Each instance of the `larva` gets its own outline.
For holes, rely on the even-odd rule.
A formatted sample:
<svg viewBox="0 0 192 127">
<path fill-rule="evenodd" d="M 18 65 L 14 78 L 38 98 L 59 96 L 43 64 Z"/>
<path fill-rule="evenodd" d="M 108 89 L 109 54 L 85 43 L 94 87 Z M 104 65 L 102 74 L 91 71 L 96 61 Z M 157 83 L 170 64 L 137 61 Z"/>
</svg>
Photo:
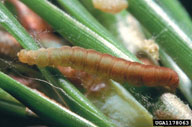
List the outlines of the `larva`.
<svg viewBox="0 0 192 127">
<path fill-rule="evenodd" d="M 43 49 L 43 48 L 35 51 L 33 50 L 28 51 L 26 50 L 21 50 L 18 54 L 19 60 L 24 63 L 29 63 L 27 64 L 32 65 L 36 64 L 41 67 L 50 66 L 70 66 L 75 69 L 80 70 L 82 70 L 91 74 L 95 74 L 106 79 L 112 79 L 119 82 L 128 82 L 134 85 L 157 86 L 166 86 L 172 89 L 174 89 L 177 87 L 179 79 L 177 73 L 174 71 L 168 68 L 150 65 L 144 65 L 136 62 L 132 62 L 124 60 L 125 59 L 115 57 L 107 54 L 103 54 L 94 50 L 90 49 L 86 49 L 78 47 L 72 47 L 64 46 L 60 48 L 53 48 Z"/>
<path fill-rule="evenodd" d="M 99 9 L 104 12 L 112 13 L 114 13 L 112 14 L 117 13 L 121 11 L 126 8 L 127 8 L 128 4 L 129 3 L 125 0 L 93 0 L 93 4 L 95 8 Z"/>
</svg>

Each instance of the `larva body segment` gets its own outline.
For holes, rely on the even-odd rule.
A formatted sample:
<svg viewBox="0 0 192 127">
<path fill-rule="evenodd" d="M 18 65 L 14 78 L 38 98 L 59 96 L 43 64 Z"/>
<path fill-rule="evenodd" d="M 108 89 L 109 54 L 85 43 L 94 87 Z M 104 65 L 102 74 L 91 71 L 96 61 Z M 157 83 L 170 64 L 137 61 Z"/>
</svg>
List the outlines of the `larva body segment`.
<svg viewBox="0 0 192 127">
<path fill-rule="evenodd" d="M 24 63 L 27 63 L 31 65 L 36 64 L 43 67 L 46 66 L 70 66 L 75 69 L 80 70 L 103 77 L 107 79 L 114 79 L 115 81 L 124 82 L 128 82 L 134 85 L 157 86 L 166 86 L 170 88 L 174 89 L 177 87 L 179 79 L 177 73 L 174 71 L 168 68 L 150 65 L 144 65 L 136 62 L 132 62 L 106 54 L 103 54 L 96 51 L 95 50 L 85 49 L 78 47 L 72 47 L 64 46 L 61 48 L 56 48 L 40 49 L 35 51 L 31 51 L 21 50 L 18 54 L 19 60 Z"/>
<path fill-rule="evenodd" d="M 100 62 L 101 57 L 100 56 L 96 51 L 92 50 L 87 50 L 85 59 L 83 63 L 84 65 L 82 66 L 86 69 L 84 70 L 88 70 L 89 67 L 90 69 L 90 73 L 94 73 L 95 71 L 96 70 L 97 70 L 99 62 Z M 90 53 L 87 53 L 88 52 Z M 88 61 L 90 62 L 87 62 Z"/>
<path fill-rule="evenodd" d="M 96 64 L 98 64 L 96 69 L 100 72 L 98 73 L 101 73 L 102 75 L 102 71 L 106 72 L 104 74 L 103 72 L 103 77 L 107 77 L 105 78 L 110 77 L 112 76 L 110 76 L 112 68 L 115 62 L 114 58 L 111 56 L 107 54 L 103 54 L 101 58 L 100 57 L 100 61 Z"/>
</svg>

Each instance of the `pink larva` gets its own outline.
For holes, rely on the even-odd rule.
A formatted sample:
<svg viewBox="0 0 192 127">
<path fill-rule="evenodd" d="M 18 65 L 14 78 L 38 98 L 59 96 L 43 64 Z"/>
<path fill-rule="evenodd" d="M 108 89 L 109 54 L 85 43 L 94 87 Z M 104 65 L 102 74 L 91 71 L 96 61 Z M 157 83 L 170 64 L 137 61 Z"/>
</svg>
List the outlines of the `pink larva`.
<svg viewBox="0 0 192 127">
<path fill-rule="evenodd" d="M 128 82 L 134 85 L 141 86 L 141 85 L 150 86 L 161 86 L 168 87 L 172 89 L 175 89 L 178 85 L 179 78 L 176 72 L 168 68 L 150 65 L 144 65 L 136 62 L 132 62 L 106 54 L 103 54 L 94 50 L 90 49 L 86 49 L 78 47 L 72 47 L 64 46 L 60 48 L 56 48 L 40 49 L 35 51 L 33 50 L 29 51 L 25 50 L 21 50 L 18 54 L 19 60 L 24 63 L 28 63 L 29 65 L 33 65 L 35 64 L 42 67 L 49 66 L 70 66 L 75 69 L 80 70 L 82 70 L 91 74 L 95 74 L 104 78 L 108 79 L 112 79 L 116 81 L 123 82 Z"/>
</svg>

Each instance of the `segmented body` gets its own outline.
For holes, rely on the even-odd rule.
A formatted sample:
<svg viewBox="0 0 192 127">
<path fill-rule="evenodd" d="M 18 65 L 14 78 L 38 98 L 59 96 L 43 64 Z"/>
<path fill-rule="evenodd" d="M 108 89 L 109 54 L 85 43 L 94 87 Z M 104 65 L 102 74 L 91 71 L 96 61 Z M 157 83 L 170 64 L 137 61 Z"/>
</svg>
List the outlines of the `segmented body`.
<svg viewBox="0 0 192 127">
<path fill-rule="evenodd" d="M 33 50 L 29 51 L 25 50 L 21 50 L 18 54 L 19 60 L 24 63 L 29 63 L 27 64 L 32 65 L 37 64 L 37 65 L 42 67 L 49 66 L 70 66 L 75 69 L 80 70 L 103 77 L 103 78 L 112 79 L 116 81 L 123 82 L 128 82 L 134 85 L 157 86 L 166 86 L 172 88 L 172 89 L 177 87 L 179 81 L 178 76 L 176 72 L 168 68 L 150 65 L 144 65 L 136 62 L 132 62 L 106 54 L 103 54 L 94 50 L 90 49 L 86 49 L 78 47 L 72 47 L 64 46 L 60 48 L 57 48 L 40 49 L 36 51 Z"/>
</svg>

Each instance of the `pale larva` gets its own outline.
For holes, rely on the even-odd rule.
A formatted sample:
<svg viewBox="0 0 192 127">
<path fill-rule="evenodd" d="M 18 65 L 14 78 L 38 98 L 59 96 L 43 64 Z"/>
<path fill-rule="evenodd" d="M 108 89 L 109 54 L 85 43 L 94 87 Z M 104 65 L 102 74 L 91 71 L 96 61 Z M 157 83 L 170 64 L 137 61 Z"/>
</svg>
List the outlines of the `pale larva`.
<svg viewBox="0 0 192 127">
<path fill-rule="evenodd" d="M 125 0 L 93 0 L 93 4 L 95 8 L 100 9 L 102 11 L 110 13 L 117 13 L 128 7 L 128 2 Z"/>
</svg>

